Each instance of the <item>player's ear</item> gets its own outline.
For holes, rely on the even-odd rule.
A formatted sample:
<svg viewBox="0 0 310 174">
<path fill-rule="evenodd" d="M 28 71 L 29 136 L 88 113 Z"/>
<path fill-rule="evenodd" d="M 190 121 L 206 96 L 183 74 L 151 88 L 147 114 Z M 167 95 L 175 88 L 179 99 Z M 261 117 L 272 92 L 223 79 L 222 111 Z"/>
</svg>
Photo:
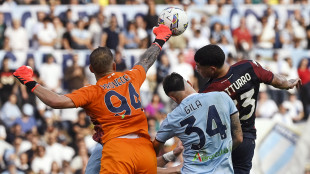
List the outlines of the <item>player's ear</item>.
<svg viewBox="0 0 310 174">
<path fill-rule="evenodd" d="M 93 74 L 94 72 L 93 68 L 90 64 L 89 66 L 89 69 Z"/>
<path fill-rule="evenodd" d="M 192 83 L 187 80 L 187 83 L 192 87 L 193 87 Z"/>
</svg>

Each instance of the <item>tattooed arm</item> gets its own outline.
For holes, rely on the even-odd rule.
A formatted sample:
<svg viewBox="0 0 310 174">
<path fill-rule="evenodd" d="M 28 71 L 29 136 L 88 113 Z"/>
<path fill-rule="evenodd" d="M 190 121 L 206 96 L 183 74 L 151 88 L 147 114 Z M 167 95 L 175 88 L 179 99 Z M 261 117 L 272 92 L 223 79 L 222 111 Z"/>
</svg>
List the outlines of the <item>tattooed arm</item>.
<svg viewBox="0 0 310 174">
<path fill-rule="evenodd" d="M 243 140 L 243 134 L 240 123 L 239 117 L 239 113 L 238 112 L 234 114 L 231 117 L 231 131 L 233 142 L 233 150 L 241 144 Z"/>
<path fill-rule="evenodd" d="M 140 58 L 140 61 L 135 65 L 140 65 L 144 67 L 145 71 L 147 72 L 150 67 L 152 66 L 160 52 L 162 48 L 162 47 L 165 43 L 171 37 L 172 33 L 169 27 L 168 27 L 164 25 L 159 25 L 159 26 L 154 28 L 153 31 L 153 32 L 156 36 L 155 40 L 153 43 Z"/>
<path fill-rule="evenodd" d="M 148 71 L 148 70 L 153 64 L 156 60 L 161 50 L 157 45 L 153 44 L 152 44 L 140 58 L 139 62 L 136 63 L 136 65 L 142 65 L 146 72 Z"/>
</svg>

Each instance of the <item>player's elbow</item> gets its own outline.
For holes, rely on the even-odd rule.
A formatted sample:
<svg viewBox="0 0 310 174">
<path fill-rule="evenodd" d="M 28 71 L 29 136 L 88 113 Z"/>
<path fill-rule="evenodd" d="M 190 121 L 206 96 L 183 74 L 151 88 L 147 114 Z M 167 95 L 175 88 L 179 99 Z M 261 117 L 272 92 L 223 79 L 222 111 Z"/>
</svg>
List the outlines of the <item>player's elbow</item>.
<svg viewBox="0 0 310 174">
<path fill-rule="evenodd" d="M 60 109 L 61 104 L 57 101 L 53 100 L 50 100 L 47 104 L 46 102 L 47 105 L 54 109 Z"/>
<path fill-rule="evenodd" d="M 234 144 L 237 146 L 239 146 L 243 141 L 243 137 L 242 133 L 240 134 L 234 138 L 234 142 L 235 140 Z"/>
<path fill-rule="evenodd" d="M 238 142 L 240 145 L 243 141 L 243 136 L 242 133 L 239 137 L 238 135 Z"/>
</svg>

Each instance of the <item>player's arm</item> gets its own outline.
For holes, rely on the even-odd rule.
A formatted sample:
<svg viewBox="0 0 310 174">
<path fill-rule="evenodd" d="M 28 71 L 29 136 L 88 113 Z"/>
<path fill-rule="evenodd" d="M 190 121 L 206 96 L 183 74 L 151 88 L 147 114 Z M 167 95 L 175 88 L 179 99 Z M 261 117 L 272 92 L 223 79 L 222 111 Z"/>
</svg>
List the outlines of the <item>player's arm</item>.
<svg viewBox="0 0 310 174">
<path fill-rule="evenodd" d="M 287 80 L 284 76 L 279 74 L 275 74 L 270 71 L 265 69 L 257 62 L 253 60 L 251 63 L 253 67 L 253 69 L 260 81 L 273 86 L 280 89 L 291 89 L 295 87 L 295 85 L 298 89 L 301 85 L 301 81 L 300 78 L 293 79 Z"/>
<path fill-rule="evenodd" d="M 241 144 L 243 140 L 243 135 L 240 122 L 239 118 L 239 114 L 238 112 L 232 115 L 231 116 L 231 130 L 233 142 L 233 150 Z"/>
<path fill-rule="evenodd" d="M 16 70 L 13 74 L 15 78 L 16 78 L 36 95 L 42 102 L 51 107 L 54 108 L 60 109 L 61 108 L 73 108 L 76 106 L 75 105 L 71 99 L 63 95 L 60 95 L 40 85 L 35 81 L 32 78 L 33 72 L 31 68 L 26 66 L 22 66 Z"/>
<path fill-rule="evenodd" d="M 301 85 L 301 79 L 299 78 L 287 80 L 283 75 L 275 74 L 274 75 L 272 82 L 271 80 L 271 85 L 277 88 L 282 89 L 288 89 L 286 90 L 294 88 L 296 86 L 298 89 Z"/>
<path fill-rule="evenodd" d="M 72 100 L 70 98 L 63 95 L 60 95 L 40 85 L 38 85 L 33 91 L 33 92 L 42 102 L 51 107 L 55 109 L 71 108 L 75 108 L 76 107 Z"/>
<path fill-rule="evenodd" d="M 156 36 L 156 38 L 152 45 L 145 51 L 140 58 L 140 60 L 135 64 L 137 65 L 141 65 L 145 69 L 146 73 L 148 70 L 153 64 L 156 61 L 159 54 L 165 42 L 171 37 L 172 33 L 169 27 L 168 27 L 164 25 L 159 25 L 158 27 L 154 27 L 153 32 Z"/>
<path fill-rule="evenodd" d="M 160 150 L 163 148 L 164 144 L 164 142 L 161 142 L 155 139 L 153 142 L 153 146 L 156 153 L 156 155 L 158 155 Z"/>
</svg>

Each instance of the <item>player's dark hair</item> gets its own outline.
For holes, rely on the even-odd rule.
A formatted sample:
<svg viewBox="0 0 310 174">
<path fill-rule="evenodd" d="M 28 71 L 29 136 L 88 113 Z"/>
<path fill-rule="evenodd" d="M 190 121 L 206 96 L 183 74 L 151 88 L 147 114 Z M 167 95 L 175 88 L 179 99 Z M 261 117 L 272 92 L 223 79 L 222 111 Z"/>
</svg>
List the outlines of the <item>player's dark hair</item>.
<svg viewBox="0 0 310 174">
<path fill-rule="evenodd" d="M 175 72 L 173 72 L 173 73 L 165 77 L 163 81 L 163 87 L 166 94 L 167 96 L 169 93 L 170 92 L 179 91 L 183 91 L 185 88 L 184 84 L 184 80 L 182 76 L 179 74 Z"/>
<path fill-rule="evenodd" d="M 214 66 L 218 68 L 222 67 L 225 61 L 225 55 L 223 51 L 218 45 L 210 44 L 201 48 L 195 53 L 194 60 L 198 63 L 203 66 Z"/>
<path fill-rule="evenodd" d="M 93 69 L 96 73 L 104 73 L 108 70 L 111 69 L 111 64 L 113 63 L 114 59 L 113 60 L 113 55 L 110 49 L 106 47 L 97 47 L 90 55 L 90 63 Z"/>
</svg>

